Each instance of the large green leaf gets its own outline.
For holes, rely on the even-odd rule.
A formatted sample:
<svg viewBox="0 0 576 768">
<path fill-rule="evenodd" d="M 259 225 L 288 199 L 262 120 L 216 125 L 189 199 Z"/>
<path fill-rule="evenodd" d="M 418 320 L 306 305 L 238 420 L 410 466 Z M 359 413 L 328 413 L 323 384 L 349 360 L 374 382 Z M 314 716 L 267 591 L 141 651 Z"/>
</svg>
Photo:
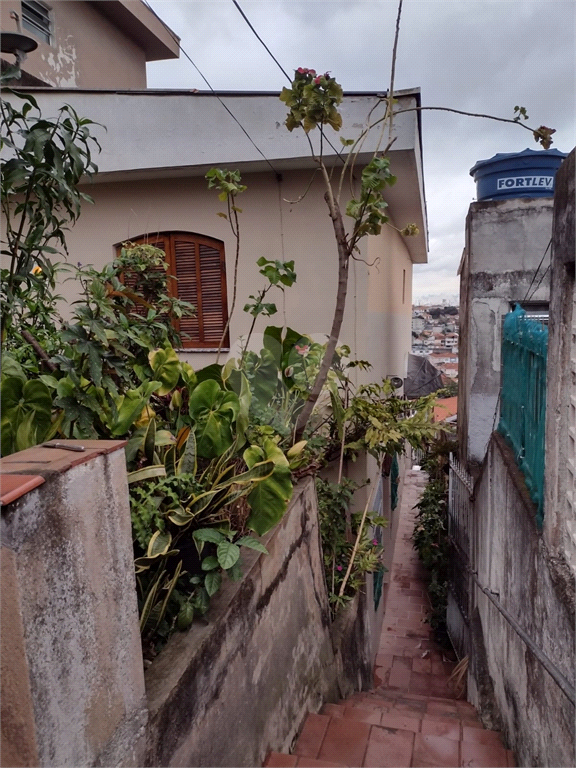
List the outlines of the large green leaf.
<svg viewBox="0 0 576 768">
<path fill-rule="evenodd" d="M 165 347 L 167 348 L 154 350 L 148 353 L 148 359 L 153 372 L 153 378 L 161 383 L 161 387 L 156 392 L 162 396 L 167 394 L 172 391 L 177 384 L 180 377 L 181 363 L 176 353 L 172 347 Z"/>
<path fill-rule="evenodd" d="M 268 460 L 272 460 L 275 465 L 272 475 L 258 483 L 248 496 L 247 501 L 252 511 L 247 523 L 248 527 L 259 535 L 263 535 L 280 521 L 292 496 L 293 488 L 291 474 L 288 461 L 279 447 L 270 439 L 266 439 L 261 450 Z M 249 467 L 258 452 L 253 446 L 243 453 L 245 460 Z"/>
<path fill-rule="evenodd" d="M 182 473 L 196 475 L 197 467 L 197 450 L 196 437 L 194 431 L 190 429 L 186 442 L 184 451 L 178 465 L 178 473 Z"/>
<path fill-rule="evenodd" d="M 263 348 L 260 353 L 259 362 L 255 370 L 251 383 L 252 392 L 255 399 L 263 406 L 267 405 L 271 400 L 277 389 L 279 381 L 279 368 L 277 364 L 275 354 L 268 349 Z"/>
<path fill-rule="evenodd" d="M 248 528 L 255 531 L 260 536 L 265 534 L 280 521 L 284 514 L 292 495 L 293 488 L 290 467 L 277 466 L 271 476 L 259 483 L 247 497 L 247 501 L 252 511 L 247 522 Z"/>
<path fill-rule="evenodd" d="M 116 402 L 117 412 L 117 417 L 110 425 L 110 431 L 113 436 L 121 436 L 126 434 L 140 415 L 142 411 L 147 404 L 152 393 L 161 387 L 160 381 L 152 381 L 142 385 L 136 389 L 128 390 L 124 395 L 119 397 Z"/>
<path fill-rule="evenodd" d="M 234 442 L 232 423 L 238 414 L 240 407 L 238 396 L 233 392 L 222 390 L 218 382 L 212 379 L 208 379 L 197 385 L 190 395 L 189 408 L 190 415 L 196 423 L 197 454 L 204 458 L 214 458 L 223 454 Z"/>
<path fill-rule="evenodd" d="M 217 558 L 220 565 L 225 570 L 234 566 L 239 559 L 240 555 L 240 551 L 239 547 L 231 542 L 224 540 L 219 543 L 217 547 Z"/>
<path fill-rule="evenodd" d="M 2 378 L 0 389 L 0 395 L 2 410 L 2 427 L 1 446 L 3 455 L 8 455 L 17 450 L 21 450 L 43 441 L 51 426 L 52 398 L 50 391 L 44 383 L 38 380 L 24 381 L 20 377 L 8 376 Z"/>
<path fill-rule="evenodd" d="M 212 571 L 206 574 L 204 585 L 207 593 L 211 597 L 220 589 L 222 581 L 222 575 L 220 571 Z"/>
</svg>

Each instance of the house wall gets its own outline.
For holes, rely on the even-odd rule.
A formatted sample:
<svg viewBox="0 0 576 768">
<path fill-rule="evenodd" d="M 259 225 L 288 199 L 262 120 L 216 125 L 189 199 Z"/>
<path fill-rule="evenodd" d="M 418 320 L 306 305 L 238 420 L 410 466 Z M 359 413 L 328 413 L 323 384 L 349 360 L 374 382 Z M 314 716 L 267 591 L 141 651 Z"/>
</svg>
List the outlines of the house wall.
<svg viewBox="0 0 576 768">
<path fill-rule="evenodd" d="M 296 205 L 285 201 L 298 199 L 306 189 L 312 175 L 306 171 L 287 171 L 279 183 L 271 173 L 247 174 L 243 178 L 249 189 L 239 197 L 241 246 L 236 308 L 232 316 L 230 332 L 233 356 L 238 354 L 237 340 L 247 335 L 252 318 L 241 310 L 249 297 L 267 283 L 255 262 L 260 257 L 295 261 L 297 283 L 283 294 L 274 288 L 266 299 L 277 303 L 278 315 L 257 320 L 251 347 L 261 349 L 261 334 L 266 325 L 288 325 L 325 343 L 331 327 L 337 287 L 337 249 L 320 179 L 315 178 L 305 199 Z M 96 205 L 85 204 L 80 218 L 67 237 L 70 263 L 91 263 L 100 268 L 115 256 L 114 244 L 145 233 L 173 230 L 196 232 L 225 241 L 229 308 L 232 300 L 236 243 L 227 221 L 216 215 L 225 208 L 203 178 L 191 177 L 140 182 L 100 183 L 89 188 Z M 407 355 L 411 345 L 411 298 L 412 264 L 403 238 L 391 227 L 384 227 L 381 235 L 362 242 L 360 260 L 351 262 L 346 310 L 340 341 L 355 350 L 357 358 L 371 361 L 374 367 L 364 379 L 377 380 L 386 375 L 405 376 Z M 215 353 L 185 351 L 181 355 L 197 369 L 215 361 Z M 68 304 L 76 298 L 76 285 L 71 281 L 63 283 L 60 289 Z"/>
<path fill-rule="evenodd" d="M 558 572 L 554 554 L 536 527 L 535 508 L 530 499 L 523 477 L 516 466 L 513 454 L 499 434 L 495 433 L 491 439 L 481 475 L 475 486 L 474 505 L 475 546 L 473 568 L 481 585 L 485 586 L 573 687 L 576 671 L 573 582 Z M 471 702 L 479 708 L 486 722 L 503 730 L 507 743 L 515 753 L 519 766 L 573 766 L 575 761 L 574 706 L 538 659 L 485 594 L 472 582 L 472 629 L 474 647 L 470 661 L 468 695 Z"/>
<path fill-rule="evenodd" d="M 574 149 L 557 172 L 554 205 L 554 221 L 552 247 L 551 292 L 548 352 L 546 436 L 545 450 L 546 462 L 545 507 L 544 534 L 549 545 L 556 554 L 559 567 L 569 568 L 573 579 L 576 575 L 576 297 L 575 274 L 575 154 Z"/>
<path fill-rule="evenodd" d="M 38 41 L 38 48 L 28 55 L 22 66 L 24 71 L 55 87 L 139 89 L 146 88 L 146 52 L 134 39 L 98 10 L 97 5 L 83 0 L 52 0 L 49 4 L 53 25 L 52 41 L 50 45 L 36 37 L 27 29 L 22 26 L 22 32 Z M 5 31 L 17 31 L 16 21 L 9 16 L 12 11 L 21 16 L 21 0 L 5 0 L 0 5 L 1 28 Z M 137 0 L 132 0 L 126 4 L 138 16 L 150 14 L 152 18 L 147 22 L 157 25 L 163 37 L 167 37 L 166 31 L 161 29 L 160 22 Z"/>
<path fill-rule="evenodd" d="M 503 316 L 512 308 L 512 302 L 524 302 L 529 292 L 530 301 L 549 301 L 550 274 L 545 270 L 549 262 L 545 259 L 534 282 L 533 279 L 551 239 L 553 200 L 542 198 L 519 198 L 500 201 L 484 201 L 471 204 L 466 223 L 466 248 L 461 271 L 461 334 L 459 347 L 460 379 L 459 399 L 464 405 L 459 416 L 459 439 L 462 457 L 473 467 L 482 463 L 490 435 L 497 423 L 499 409 L 501 336 Z"/>
</svg>

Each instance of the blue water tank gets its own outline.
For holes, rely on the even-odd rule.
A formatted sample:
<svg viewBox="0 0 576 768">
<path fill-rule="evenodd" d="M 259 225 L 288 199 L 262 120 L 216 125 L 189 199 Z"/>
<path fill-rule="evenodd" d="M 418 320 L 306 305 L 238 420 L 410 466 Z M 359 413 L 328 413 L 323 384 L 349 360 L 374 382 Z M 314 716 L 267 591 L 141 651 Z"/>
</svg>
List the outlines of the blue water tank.
<svg viewBox="0 0 576 768">
<path fill-rule="evenodd" d="M 494 200 L 524 197 L 552 197 L 554 193 L 554 181 L 556 172 L 567 154 L 555 149 L 537 151 L 528 149 L 518 153 L 500 153 L 487 160 L 478 161 L 470 171 L 477 185 L 477 200 Z"/>
</svg>

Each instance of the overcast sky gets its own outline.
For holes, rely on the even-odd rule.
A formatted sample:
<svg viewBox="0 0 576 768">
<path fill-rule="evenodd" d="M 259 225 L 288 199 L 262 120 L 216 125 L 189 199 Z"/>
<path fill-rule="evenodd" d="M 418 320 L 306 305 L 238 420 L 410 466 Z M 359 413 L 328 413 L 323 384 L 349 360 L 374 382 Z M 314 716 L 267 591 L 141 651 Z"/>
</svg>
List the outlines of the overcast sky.
<svg viewBox="0 0 576 768">
<path fill-rule="evenodd" d="M 512 118 L 514 105 L 524 105 L 534 128 L 543 124 L 556 129 L 553 146 L 567 153 L 575 145 L 575 47 L 576 3 L 572 0 L 404 0 L 396 72 L 395 89 L 421 87 L 423 106 L 442 106 Z M 346 90 L 384 91 L 388 85 L 397 0 L 240 0 L 240 6 L 287 73 L 300 66 L 331 72 Z M 488 158 L 498 152 L 514 152 L 537 147 L 529 132 L 517 126 L 438 112 L 422 113 L 424 169 L 430 241 L 429 264 L 415 267 L 414 300 L 429 295 L 455 295 L 458 291 L 457 270 L 464 243 L 464 222 L 469 203 L 475 199 L 475 185 L 468 172 L 477 160 Z M 148 0 L 152 8 L 181 38 L 181 43 L 215 90 L 280 90 L 286 83 L 285 77 L 241 17 L 231 0 Z M 183 57 L 177 60 L 148 64 L 148 86 L 152 88 L 207 88 L 191 64 Z"/>
</svg>

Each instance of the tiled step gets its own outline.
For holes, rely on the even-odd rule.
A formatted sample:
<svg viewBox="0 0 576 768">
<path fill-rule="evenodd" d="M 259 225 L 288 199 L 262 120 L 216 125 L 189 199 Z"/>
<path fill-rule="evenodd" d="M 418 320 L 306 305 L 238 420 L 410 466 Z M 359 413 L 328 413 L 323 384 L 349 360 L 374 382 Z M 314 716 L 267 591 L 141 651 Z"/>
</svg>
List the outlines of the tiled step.
<svg viewBox="0 0 576 768">
<path fill-rule="evenodd" d="M 293 755 L 274 752 L 270 752 L 264 764 L 265 768 L 291 768 L 295 767 L 302 768 L 350 768 L 341 763 L 331 762 Z"/>
<path fill-rule="evenodd" d="M 369 768 L 433 767 L 446 768 L 506 768 L 515 765 L 512 752 L 504 748 L 498 733 L 484 730 L 478 721 L 473 726 L 468 706 L 459 710 L 455 707 L 452 715 L 435 713 L 437 706 L 455 705 L 450 701 L 429 701 L 424 698 L 403 701 L 398 696 L 392 709 L 386 709 L 389 702 L 385 701 L 379 706 L 362 707 L 360 696 L 369 698 L 371 694 L 361 694 L 356 698 L 336 704 L 325 704 L 321 714 L 309 715 L 291 756 L 282 756 L 279 762 L 265 764 L 271 766 L 301 766 L 305 765 L 362 766 Z M 396 705 L 425 705 L 419 709 L 396 709 Z"/>
</svg>

